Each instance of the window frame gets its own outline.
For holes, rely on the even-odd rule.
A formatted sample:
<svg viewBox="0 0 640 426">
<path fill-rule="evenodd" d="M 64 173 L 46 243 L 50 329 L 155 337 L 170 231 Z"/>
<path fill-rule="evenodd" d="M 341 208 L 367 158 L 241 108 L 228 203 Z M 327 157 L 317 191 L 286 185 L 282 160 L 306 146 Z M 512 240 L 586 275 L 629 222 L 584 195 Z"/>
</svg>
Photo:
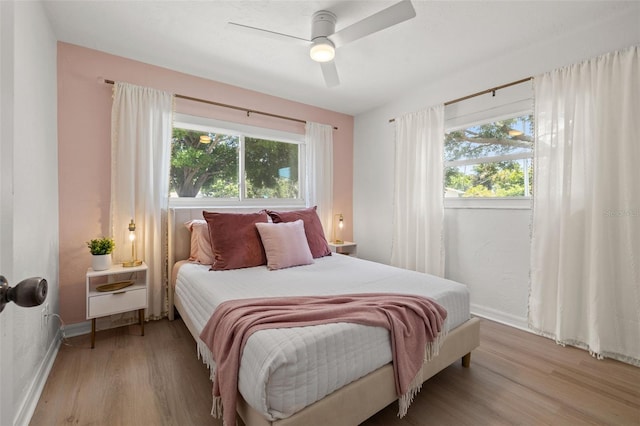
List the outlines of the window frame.
<svg viewBox="0 0 640 426">
<path fill-rule="evenodd" d="M 306 148 L 305 135 L 252 126 L 209 118 L 178 113 L 174 113 L 173 128 L 182 128 L 191 130 L 215 133 L 221 133 L 238 137 L 239 141 L 238 148 L 238 186 L 239 194 L 238 198 L 181 197 L 168 197 L 170 207 L 241 207 L 254 208 L 267 206 L 272 207 L 306 207 L 306 201 L 305 196 L 307 192 L 306 165 Z M 254 138 L 298 145 L 298 185 L 299 197 L 295 199 L 273 198 L 245 198 L 246 187 L 245 170 L 245 138 Z"/>
<path fill-rule="evenodd" d="M 533 79 L 482 95 L 473 97 L 457 102 L 451 103 L 445 106 L 445 133 L 467 127 L 511 117 L 534 114 L 534 102 Z M 467 197 L 461 198 L 445 197 L 443 192 L 444 208 L 479 209 L 531 209 L 532 203 L 532 197 L 502 197 L 498 198 L 480 197 Z M 443 164 L 443 174 L 447 166 Z"/>
<path fill-rule="evenodd" d="M 509 197 L 446 197 L 443 192 L 444 208 L 451 208 L 499 209 L 531 209 L 532 195 Z M 455 167 L 467 165 L 472 165 L 488 163 L 495 163 L 503 161 L 513 161 L 529 159 L 533 167 L 534 152 L 530 154 L 524 153 L 508 154 L 504 155 L 483 157 L 471 159 L 447 161 L 443 161 L 443 178 L 445 170 L 449 167 Z M 477 119 L 471 122 L 463 124 L 457 124 L 445 129 L 445 134 L 462 129 L 494 122 L 533 114 L 533 108 L 524 110 L 514 111 L 510 113 L 504 113 L 496 116 Z"/>
</svg>

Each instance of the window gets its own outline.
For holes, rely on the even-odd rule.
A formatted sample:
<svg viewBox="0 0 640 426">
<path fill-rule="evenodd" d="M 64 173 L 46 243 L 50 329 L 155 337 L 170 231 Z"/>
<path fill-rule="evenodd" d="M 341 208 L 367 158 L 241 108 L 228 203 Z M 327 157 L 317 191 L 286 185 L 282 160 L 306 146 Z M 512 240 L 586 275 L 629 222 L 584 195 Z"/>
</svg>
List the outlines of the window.
<svg viewBox="0 0 640 426">
<path fill-rule="evenodd" d="M 533 135 L 533 115 L 520 115 L 520 116 L 503 119 L 449 131 L 445 137 L 444 161 L 445 169 L 445 197 L 530 197 L 532 189 L 532 161 L 534 140 Z"/>
<path fill-rule="evenodd" d="M 304 152 L 303 136 L 244 126 L 187 116 L 179 116 L 180 120 L 174 123 L 171 151 L 170 186 L 170 196 L 173 204 L 189 203 L 188 199 L 197 199 L 199 204 L 215 204 L 221 202 L 228 204 L 244 204 L 259 199 L 263 204 L 265 199 L 278 200 L 276 204 L 304 204 L 303 168 Z"/>
</svg>

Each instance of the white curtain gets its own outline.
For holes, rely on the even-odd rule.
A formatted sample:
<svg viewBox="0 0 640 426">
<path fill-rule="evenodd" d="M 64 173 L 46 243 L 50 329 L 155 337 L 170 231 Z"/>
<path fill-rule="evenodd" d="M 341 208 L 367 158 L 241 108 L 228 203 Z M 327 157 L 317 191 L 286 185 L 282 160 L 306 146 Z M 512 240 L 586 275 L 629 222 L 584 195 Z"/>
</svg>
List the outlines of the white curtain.
<svg viewBox="0 0 640 426">
<path fill-rule="evenodd" d="M 325 232 L 325 236 L 329 239 L 332 231 L 333 215 L 333 127 L 329 125 L 307 122 L 305 126 L 306 178 L 307 179 L 306 198 L 307 206 L 311 207 L 317 205 L 317 212 L 323 226 Z"/>
<path fill-rule="evenodd" d="M 393 234 L 391 265 L 440 276 L 444 275 L 443 223 L 444 216 L 443 201 L 444 192 L 443 183 L 444 116 L 444 105 L 438 105 L 427 110 L 409 114 L 395 119 L 395 178 Z"/>
<path fill-rule="evenodd" d="M 534 204 L 532 227 L 531 283 L 529 306 L 530 327 L 562 343 L 586 347 L 594 356 L 614 358 L 640 366 L 640 139 L 637 132 L 640 119 L 640 62 L 637 46 L 539 76 L 534 79 L 536 132 Z"/>
<path fill-rule="evenodd" d="M 173 94 L 125 83 L 115 82 L 112 112 L 111 205 L 111 230 L 116 243 L 113 259 L 120 261 L 131 259 L 131 244 L 128 239 L 128 225 L 132 218 L 136 225 L 136 257 L 145 261 L 148 266 L 148 277 L 149 285 L 147 318 L 156 319 L 166 315 L 166 304 L 164 286 L 166 274 L 163 237 L 166 233 L 169 179 L 170 149 L 172 130 Z"/>
</svg>

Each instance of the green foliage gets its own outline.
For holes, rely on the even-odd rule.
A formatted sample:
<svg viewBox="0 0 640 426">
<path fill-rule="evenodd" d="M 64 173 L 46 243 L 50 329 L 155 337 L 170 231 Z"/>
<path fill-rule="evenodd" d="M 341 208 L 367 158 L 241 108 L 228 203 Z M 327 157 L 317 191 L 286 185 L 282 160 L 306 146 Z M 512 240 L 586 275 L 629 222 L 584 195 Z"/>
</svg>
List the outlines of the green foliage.
<svg viewBox="0 0 640 426">
<path fill-rule="evenodd" d="M 111 254 L 115 247 L 115 243 L 113 239 L 107 237 L 103 237 L 98 239 L 93 239 L 86 243 L 92 255 L 100 255 Z"/>
<path fill-rule="evenodd" d="M 298 145 L 246 137 L 245 144 L 246 198 L 297 198 L 298 194 L 297 184 L 298 178 Z M 280 171 L 287 168 L 288 177 L 281 176 Z"/>
<path fill-rule="evenodd" d="M 448 167 L 445 172 L 445 179 L 446 187 L 455 189 L 461 191 L 465 191 L 472 186 L 472 177 L 461 172 L 457 168 L 453 167 Z"/>
<path fill-rule="evenodd" d="M 270 187 L 262 186 L 258 188 L 254 188 L 252 182 L 248 180 L 246 186 L 247 198 L 297 198 L 298 194 L 298 188 L 297 183 L 290 179 L 284 178 L 276 178 L 273 186 Z"/>
<path fill-rule="evenodd" d="M 238 198 L 238 184 L 237 180 L 232 182 L 226 181 L 222 179 L 216 179 L 212 184 L 202 187 L 200 191 L 200 195 L 204 197 L 217 198 Z"/>
<path fill-rule="evenodd" d="M 448 133 L 445 139 L 445 161 L 468 160 L 472 159 L 522 153 L 530 153 L 533 149 L 533 116 L 523 116 L 480 125 Z M 525 185 L 524 172 L 528 173 L 529 182 L 532 182 L 532 167 L 523 170 L 519 161 L 508 161 L 486 162 L 469 166 L 447 167 L 445 171 L 445 187 L 463 192 L 463 197 L 502 197 L 525 196 Z M 472 167 L 472 172 L 466 172 L 466 167 Z M 513 132 L 517 129 L 520 134 Z"/>
<path fill-rule="evenodd" d="M 464 159 L 470 159 L 532 151 L 533 147 L 533 116 L 523 116 L 480 125 L 450 132 L 445 135 L 445 161 L 452 161 Z M 518 135 L 510 135 L 509 131 L 518 130 L 524 133 Z"/>
<path fill-rule="evenodd" d="M 509 164 L 501 169 L 496 171 L 494 176 L 491 178 L 494 184 L 493 186 L 496 196 L 501 197 L 525 196 L 524 185 L 525 184 L 524 177 L 524 173 L 518 162 L 509 162 Z"/>
<path fill-rule="evenodd" d="M 239 198 L 239 150 L 240 140 L 238 136 L 208 133 L 186 129 L 174 128 L 173 133 L 170 182 L 172 191 L 176 192 L 179 197 L 193 197 L 198 196 L 214 198 Z M 245 137 L 245 193 L 247 198 L 297 198 L 299 193 L 298 182 L 298 145 L 255 138 Z M 205 144 L 200 142 L 200 137 L 205 135 L 211 137 L 211 143 Z"/>
<path fill-rule="evenodd" d="M 237 136 L 221 134 L 214 134 L 186 129 L 174 128 L 173 133 L 171 159 L 170 186 L 180 197 L 195 197 L 204 186 L 206 192 L 216 197 L 221 196 L 215 193 L 215 188 L 224 188 L 224 195 L 238 197 L 238 150 L 239 142 Z M 200 136 L 208 135 L 211 139 L 211 143 L 200 143 Z"/>
<path fill-rule="evenodd" d="M 463 196 L 466 197 L 494 197 L 495 195 L 491 190 L 482 185 L 476 185 L 468 189 L 465 192 Z"/>
<path fill-rule="evenodd" d="M 467 174 L 463 173 L 454 167 L 448 168 L 445 174 L 445 187 L 455 189 L 464 192 L 463 197 L 502 197 L 525 196 L 525 184 L 524 173 L 518 161 L 503 161 L 501 162 L 480 164 L 473 166 L 473 174 Z M 531 167 L 529 171 L 531 176 Z"/>
</svg>

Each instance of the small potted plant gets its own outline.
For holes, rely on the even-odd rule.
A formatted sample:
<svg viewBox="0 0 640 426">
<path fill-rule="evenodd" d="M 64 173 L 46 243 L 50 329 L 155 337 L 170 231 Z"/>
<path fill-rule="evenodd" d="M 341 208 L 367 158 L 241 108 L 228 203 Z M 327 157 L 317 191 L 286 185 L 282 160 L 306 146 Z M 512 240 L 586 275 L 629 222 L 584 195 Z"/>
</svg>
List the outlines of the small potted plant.
<svg viewBox="0 0 640 426">
<path fill-rule="evenodd" d="M 104 237 L 97 239 L 93 239 L 86 243 L 92 255 L 92 268 L 96 271 L 106 270 L 110 268 L 112 264 L 111 255 L 115 246 L 115 241 L 111 238 Z"/>
</svg>

